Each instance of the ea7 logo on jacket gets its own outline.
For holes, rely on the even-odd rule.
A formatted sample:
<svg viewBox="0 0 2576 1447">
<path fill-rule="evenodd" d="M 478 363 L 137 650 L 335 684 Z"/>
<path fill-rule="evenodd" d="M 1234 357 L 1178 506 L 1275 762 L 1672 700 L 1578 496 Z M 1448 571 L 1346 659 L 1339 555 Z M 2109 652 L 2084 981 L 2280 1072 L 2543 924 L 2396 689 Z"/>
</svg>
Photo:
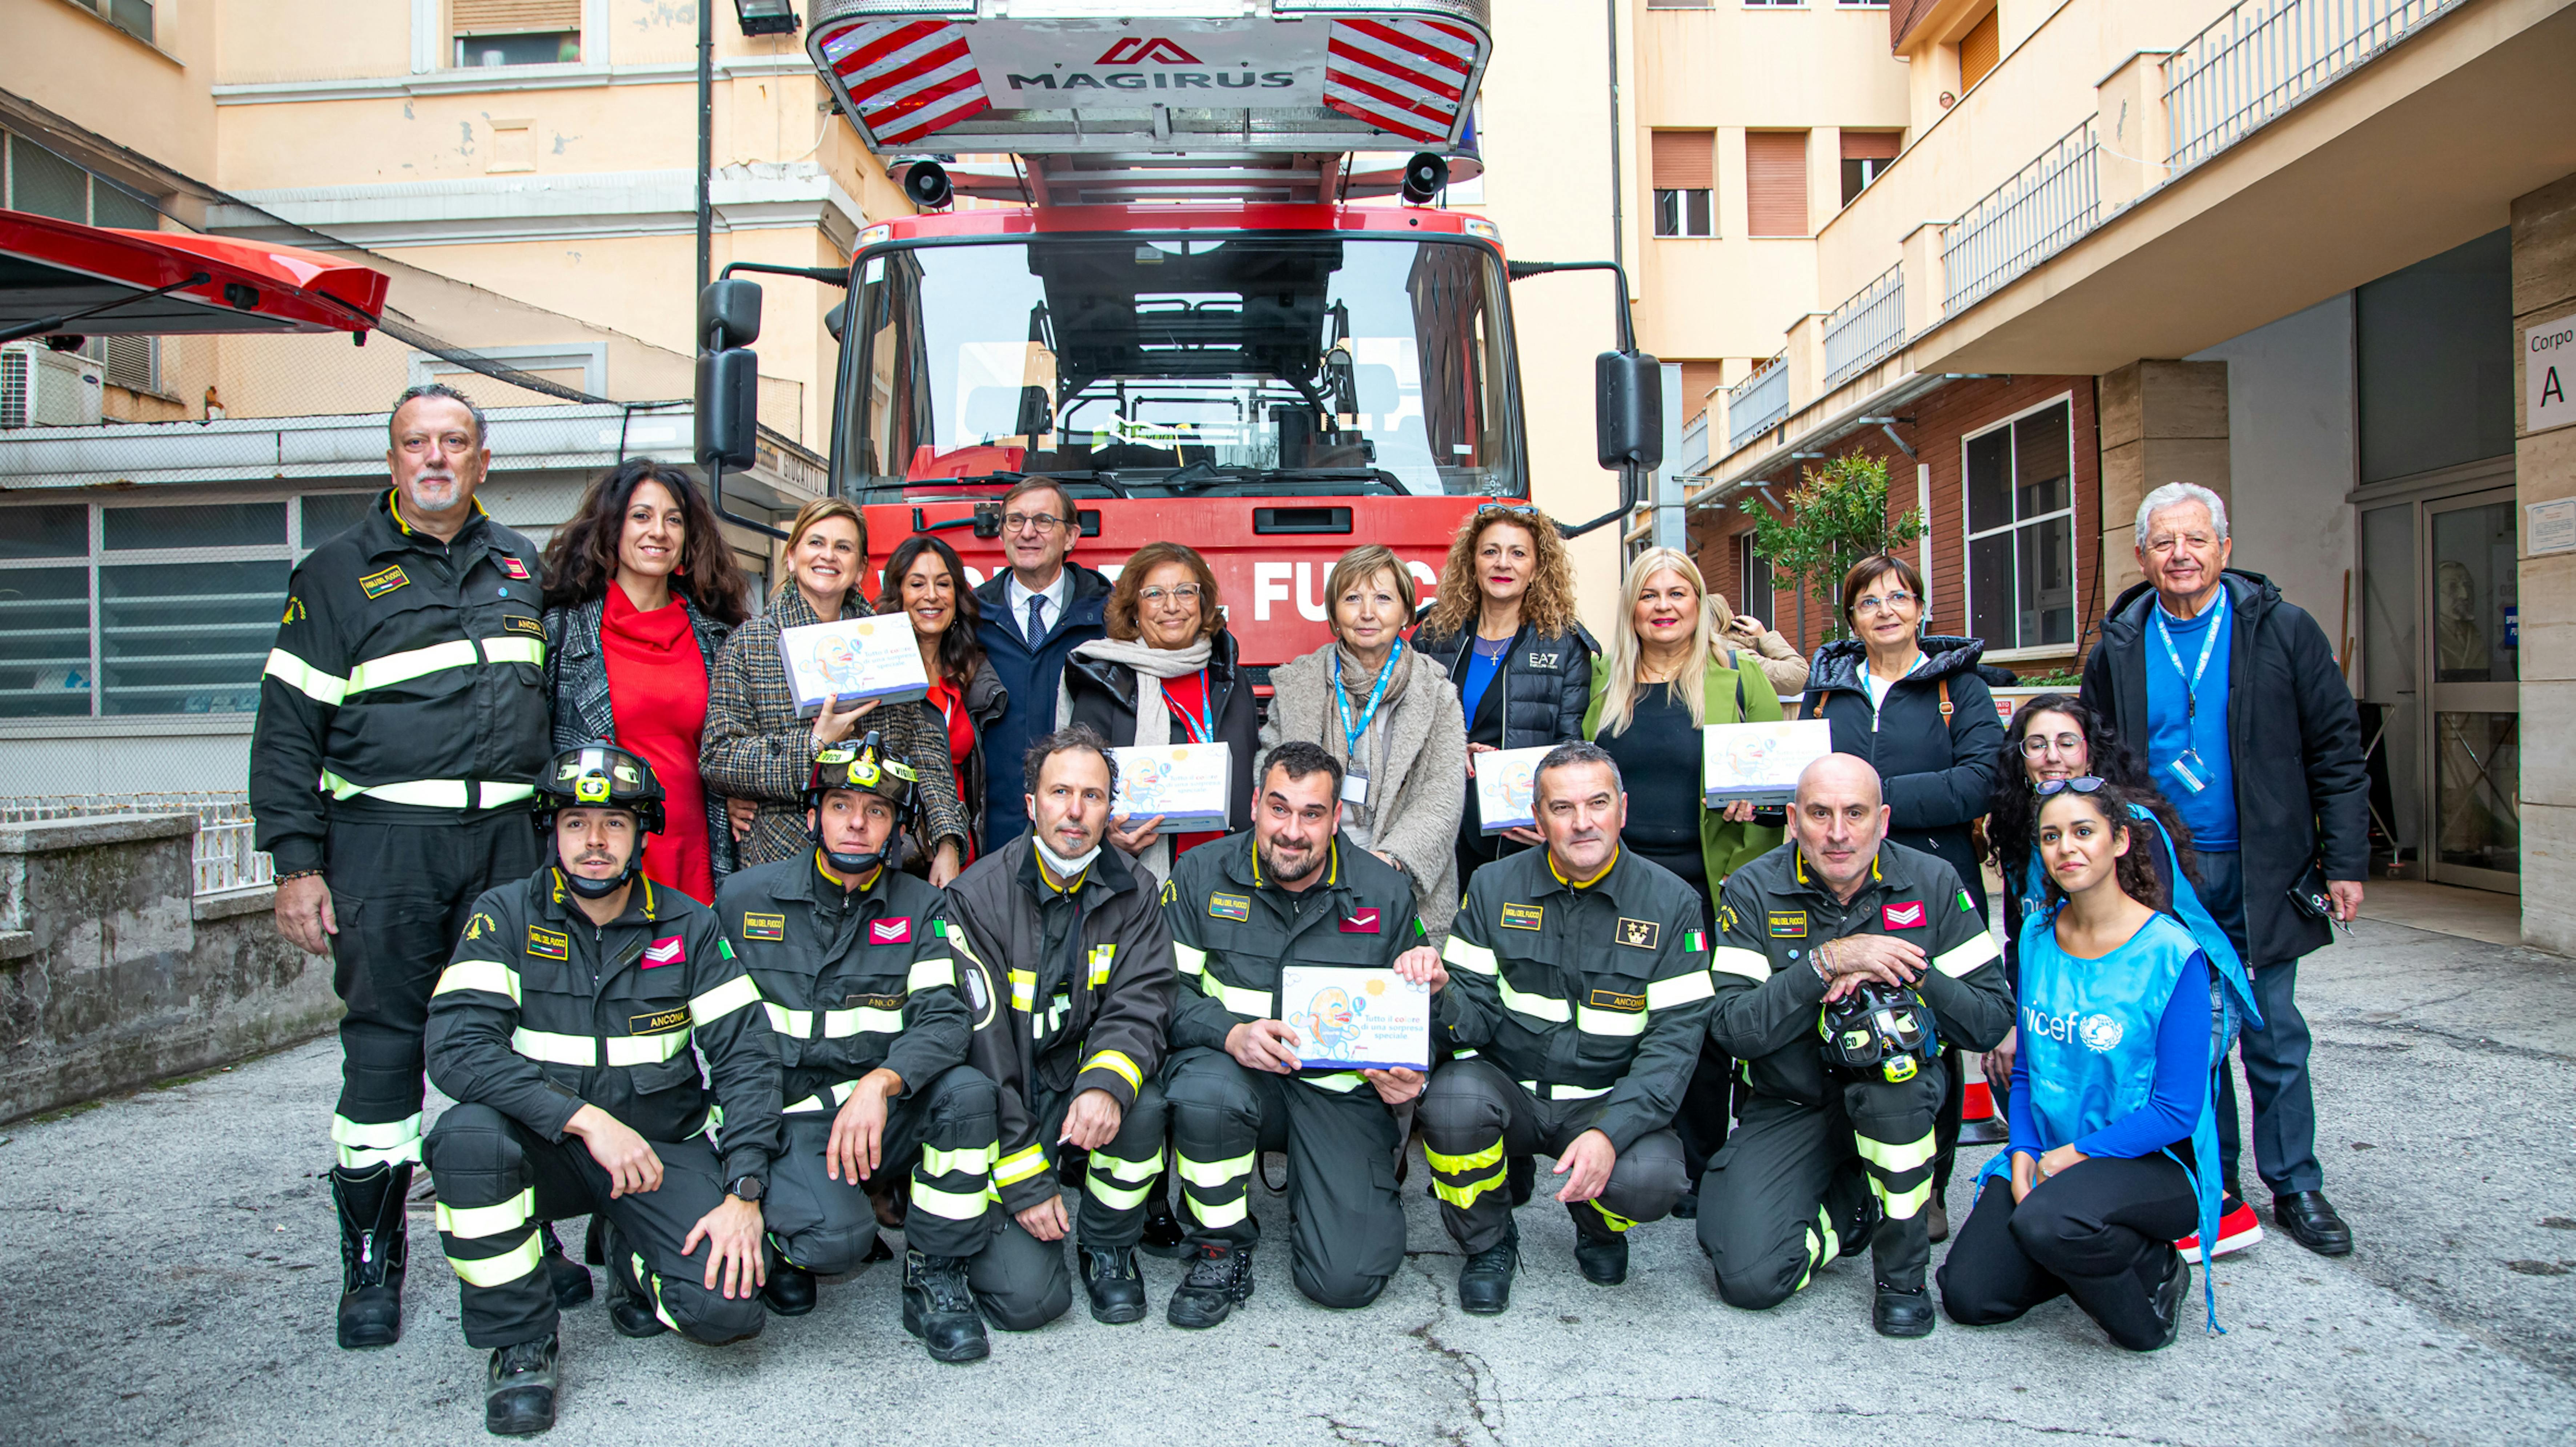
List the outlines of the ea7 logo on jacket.
<svg viewBox="0 0 2576 1447">
<path fill-rule="evenodd" d="M 876 920 L 869 923 L 869 942 L 873 945 L 908 943 L 913 941 L 913 921 L 908 917 L 897 919 Z"/>
<path fill-rule="evenodd" d="M 647 969 L 685 962 L 685 954 L 682 938 L 677 935 L 654 941 L 643 953 L 642 968 Z"/>
<path fill-rule="evenodd" d="M 1526 655 L 1526 667 L 1534 671 L 1551 671 L 1557 669 L 1560 654 L 1555 652 L 1541 653 L 1534 651 Z"/>
<path fill-rule="evenodd" d="M 1925 908 L 1921 900 L 1902 904 L 1883 905 L 1882 916 L 1884 928 L 1891 930 L 1918 928 L 1925 924 L 1926 916 Z"/>
<path fill-rule="evenodd" d="M 1339 922 L 1339 933 L 1375 934 L 1380 932 L 1381 911 L 1376 908 L 1355 909 L 1350 915 Z"/>
</svg>

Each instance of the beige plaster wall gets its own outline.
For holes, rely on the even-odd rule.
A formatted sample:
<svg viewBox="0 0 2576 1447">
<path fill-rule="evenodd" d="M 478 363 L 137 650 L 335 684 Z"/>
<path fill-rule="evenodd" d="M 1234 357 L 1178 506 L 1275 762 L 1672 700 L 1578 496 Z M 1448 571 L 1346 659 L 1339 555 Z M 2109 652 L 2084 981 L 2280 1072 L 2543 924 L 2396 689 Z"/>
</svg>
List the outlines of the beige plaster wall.
<svg viewBox="0 0 2576 1447">
<path fill-rule="evenodd" d="M 2561 953 L 2576 953 L 2576 754 L 2550 721 L 2566 719 L 2576 708 L 2576 553 L 2530 556 L 2527 532 L 2520 571 L 2522 755 L 2521 797 L 2523 934 L 2527 942 Z M 2522 406 L 2525 362 L 2521 328 L 2576 312 L 2576 174 L 2516 199 L 2512 207 L 2516 373 L 2518 501 L 2526 505 L 2576 496 L 2576 426 L 2531 433 Z"/>
</svg>

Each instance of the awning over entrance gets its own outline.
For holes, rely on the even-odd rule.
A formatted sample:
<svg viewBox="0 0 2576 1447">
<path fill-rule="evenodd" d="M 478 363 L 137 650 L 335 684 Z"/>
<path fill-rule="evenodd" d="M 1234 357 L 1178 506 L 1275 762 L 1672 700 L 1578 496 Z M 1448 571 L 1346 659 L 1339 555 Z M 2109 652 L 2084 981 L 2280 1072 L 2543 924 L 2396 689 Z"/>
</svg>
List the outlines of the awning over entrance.
<svg viewBox="0 0 2576 1447">
<path fill-rule="evenodd" d="M 385 274 L 313 251 L 217 236 L 97 228 L 15 210 L 0 210 L 0 341 L 47 334 L 79 335 L 364 332 L 377 328 L 390 283 Z"/>
</svg>

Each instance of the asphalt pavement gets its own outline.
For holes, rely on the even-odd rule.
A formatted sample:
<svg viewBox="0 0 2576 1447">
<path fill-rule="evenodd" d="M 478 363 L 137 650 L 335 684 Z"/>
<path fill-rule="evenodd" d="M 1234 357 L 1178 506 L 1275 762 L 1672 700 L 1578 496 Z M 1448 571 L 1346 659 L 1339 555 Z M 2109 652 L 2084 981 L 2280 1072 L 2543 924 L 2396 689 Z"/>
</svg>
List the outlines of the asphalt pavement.
<svg viewBox="0 0 2576 1447">
<path fill-rule="evenodd" d="M 965 1367 L 933 1364 L 901 1330 L 893 1264 L 825 1285 L 819 1310 L 728 1348 L 614 1337 L 597 1302 L 565 1317 L 558 1444 L 865 1442 L 927 1447 L 1021 1439 L 1125 1444 L 1858 1443 L 2567 1443 L 2576 1404 L 2576 966 L 2555 957 L 2368 921 L 2304 965 L 2301 994 L 2318 1039 L 2315 1072 L 2327 1188 L 2359 1237 L 2352 1257 L 2319 1259 L 2280 1234 L 2217 1265 L 2222 1336 L 2189 1325 L 2174 1348 L 2141 1357 L 2117 1350 L 2063 1300 L 2010 1325 L 1893 1343 L 1869 1332 L 1866 1258 L 1839 1264 L 1781 1309 L 1754 1315 L 1722 1306 L 1687 1221 L 1640 1226 L 1628 1284 L 1595 1288 L 1574 1273 L 1568 1216 L 1543 1198 L 1521 1212 L 1526 1260 L 1507 1315 L 1471 1318 L 1454 1309 L 1457 1258 L 1412 1162 L 1408 1266 L 1373 1309 L 1333 1313 L 1295 1295 L 1282 1249 L 1258 1257 L 1256 1296 L 1220 1329 L 1185 1334 L 1160 1319 L 1179 1266 L 1146 1259 L 1154 1315 L 1138 1326 L 1103 1327 L 1076 1310 L 1036 1334 L 995 1333 L 993 1356 Z M 0 1128 L 0 1438 L 12 1443 L 479 1442 L 483 1356 L 461 1344 L 456 1295 L 425 1205 L 415 1206 L 406 1335 L 394 1349 L 348 1354 L 332 1342 L 338 1254 L 324 1174 L 337 1048 L 328 1040 L 67 1115 Z M 1950 1205 L 1962 1220 L 1977 1150 L 1965 1154 Z M 1284 1224 L 1280 1199 L 1257 1191 L 1256 1214 Z"/>
</svg>

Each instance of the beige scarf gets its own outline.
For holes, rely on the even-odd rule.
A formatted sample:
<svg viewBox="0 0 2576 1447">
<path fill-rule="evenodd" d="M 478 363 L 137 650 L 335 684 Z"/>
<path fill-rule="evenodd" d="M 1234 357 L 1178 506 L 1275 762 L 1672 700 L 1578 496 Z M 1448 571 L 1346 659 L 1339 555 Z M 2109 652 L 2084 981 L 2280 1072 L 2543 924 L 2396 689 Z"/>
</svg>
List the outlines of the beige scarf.
<svg viewBox="0 0 2576 1447">
<path fill-rule="evenodd" d="M 1374 818 L 1386 801 L 1377 791 L 1387 774 L 1386 742 L 1390 719 L 1409 682 L 1415 659 L 1414 650 L 1399 643 L 1387 689 L 1356 746 L 1368 755 L 1356 763 L 1371 782 L 1368 805 L 1345 804 L 1343 814 L 1344 831 L 1356 844 L 1370 848 L 1374 837 Z M 1341 691 L 1347 697 L 1352 720 L 1358 720 L 1376 683 L 1378 670 L 1363 663 L 1347 646 L 1336 643 L 1334 651 L 1340 665 Z M 1324 748 L 1348 768 L 1353 764 L 1339 709 L 1328 701 L 1322 732 Z"/>
<path fill-rule="evenodd" d="M 1094 659 L 1129 668 L 1136 680 L 1134 746 L 1157 747 L 1172 744 L 1173 719 L 1163 697 L 1162 680 L 1196 673 L 1207 666 L 1212 654 L 1211 640 L 1202 637 L 1180 649 L 1157 649 L 1138 641 L 1099 639 L 1079 645 L 1070 656 Z M 1170 875 L 1170 836 L 1165 834 L 1135 859 L 1159 883 Z M 1072 709 L 1068 687 L 1060 676 L 1056 718 L 1059 729 L 1071 722 Z"/>
</svg>

